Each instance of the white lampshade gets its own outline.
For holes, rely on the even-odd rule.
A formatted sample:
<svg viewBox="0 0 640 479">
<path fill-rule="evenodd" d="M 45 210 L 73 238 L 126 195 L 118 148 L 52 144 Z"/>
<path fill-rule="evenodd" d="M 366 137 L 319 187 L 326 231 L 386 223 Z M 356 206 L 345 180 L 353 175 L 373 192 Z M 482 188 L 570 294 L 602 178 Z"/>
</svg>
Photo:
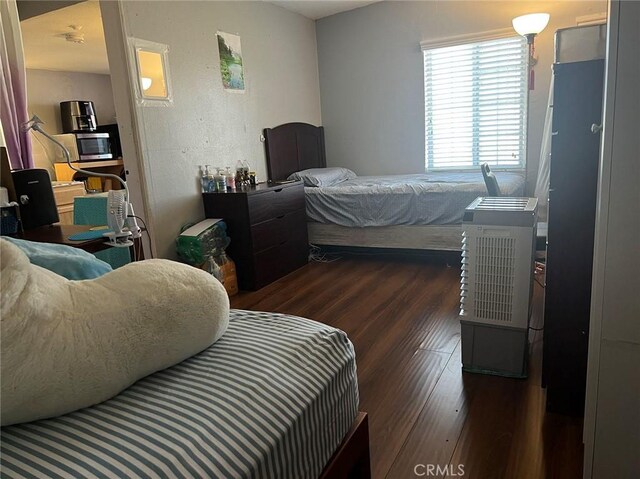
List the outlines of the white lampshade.
<svg viewBox="0 0 640 479">
<path fill-rule="evenodd" d="M 149 89 L 151 87 L 152 83 L 152 79 L 147 77 L 142 77 L 141 79 L 142 83 L 142 87 L 145 91 Z"/>
<path fill-rule="evenodd" d="M 550 16 L 548 13 L 534 13 L 517 17 L 512 20 L 514 30 L 519 34 L 523 36 L 539 34 L 548 24 Z"/>
</svg>

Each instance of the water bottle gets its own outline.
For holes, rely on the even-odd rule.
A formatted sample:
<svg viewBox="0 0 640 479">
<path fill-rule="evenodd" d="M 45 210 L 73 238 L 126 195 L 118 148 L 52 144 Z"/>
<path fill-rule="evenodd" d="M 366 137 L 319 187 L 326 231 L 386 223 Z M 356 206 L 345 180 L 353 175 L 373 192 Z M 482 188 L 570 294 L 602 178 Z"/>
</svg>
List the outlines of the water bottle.
<svg viewBox="0 0 640 479">
<path fill-rule="evenodd" d="M 243 170 L 243 181 L 245 185 L 248 185 L 250 180 L 249 175 L 249 173 L 250 169 L 249 164 L 246 160 L 242 162 Z"/>
<path fill-rule="evenodd" d="M 221 169 L 217 169 L 216 180 L 216 191 L 220 193 L 226 193 L 227 189 L 226 184 L 226 177 L 224 172 L 225 171 L 220 168 Z"/>
<path fill-rule="evenodd" d="M 208 192 L 208 181 L 206 168 L 203 164 L 199 166 L 200 176 L 200 180 L 202 193 L 204 193 Z"/>
<path fill-rule="evenodd" d="M 243 177 L 243 173 L 244 169 L 243 164 L 241 160 L 238 160 L 236 164 L 236 177 L 242 179 Z"/>
<path fill-rule="evenodd" d="M 230 167 L 228 165 L 226 168 L 226 175 L 227 191 L 233 191 L 236 189 L 235 184 L 235 179 Z"/>
<path fill-rule="evenodd" d="M 208 192 L 212 193 L 216 191 L 216 187 L 215 178 L 212 168 L 210 165 L 206 165 L 207 183 L 207 192 Z"/>
</svg>

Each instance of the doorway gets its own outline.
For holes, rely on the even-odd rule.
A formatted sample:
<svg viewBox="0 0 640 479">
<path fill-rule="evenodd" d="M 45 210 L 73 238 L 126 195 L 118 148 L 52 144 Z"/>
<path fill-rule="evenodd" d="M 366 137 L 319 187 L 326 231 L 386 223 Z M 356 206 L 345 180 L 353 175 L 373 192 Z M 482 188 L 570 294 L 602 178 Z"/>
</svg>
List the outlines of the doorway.
<svg viewBox="0 0 640 479">
<path fill-rule="evenodd" d="M 130 124 L 128 108 L 118 107 L 114 95 L 100 4 L 99 0 L 46 2 L 18 1 L 26 74 L 27 103 L 29 116 L 37 115 L 44 123 L 43 128 L 51 135 L 69 135 L 68 127 L 65 123 L 65 112 L 61 110 L 61 102 L 79 101 L 92 103 L 97 125 L 96 132 L 108 135 L 111 157 L 78 162 L 75 166 L 90 171 L 115 174 L 126 180 L 133 201 L 142 197 L 135 154 L 124 154 L 120 137 L 121 127 L 117 112 L 119 108 L 123 122 Z M 47 169 L 52 180 L 60 224 L 93 225 L 106 224 L 106 209 L 107 191 L 121 187 L 117 181 L 75 172 L 66 163 L 60 148 L 39 134 L 31 132 L 33 158 L 36 168 Z M 147 237 L 145 252 L 147 258 L 151 256 L 151 239 Z M 144 205 L 139 202 L 135 213 L 144 218 Z M 112 266 L 120 266 L 125 260 L 108 259 Z M 114 256 L 118 252 L 109 252 L 108 256 Z M 72 155 L 72 161 L 81 159 Z"/>
</svg>

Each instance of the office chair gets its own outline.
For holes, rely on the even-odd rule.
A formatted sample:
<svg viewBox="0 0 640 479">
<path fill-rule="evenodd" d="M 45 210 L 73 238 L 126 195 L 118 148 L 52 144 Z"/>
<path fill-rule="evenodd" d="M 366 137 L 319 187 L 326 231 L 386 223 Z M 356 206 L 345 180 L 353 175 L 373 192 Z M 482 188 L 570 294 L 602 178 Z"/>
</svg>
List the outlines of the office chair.
<svg viewBox="0 0 640 479">
<path fill-rule="evenodd" d="M 489 197 L 497 197 L 502 196 L 496 177 L 491 170 L 488 164 L 486 162 L 481 165 L 481 170 L 487 190 Z M 536 241 L 536 251 L 544 251 L 546 248 L 546 244 L 548 225 L 546 222 L 538 222 L 536 231 L 537 236 Z"/>
<path fill-rule="evenodd" d="M 488 164 L 486 162 L 481 165 L 481 170 L 488 193 L 489 197 L 497 197 L 502 196 L 497 180 L 495 176 L 491 170 Z"/>
</svg>

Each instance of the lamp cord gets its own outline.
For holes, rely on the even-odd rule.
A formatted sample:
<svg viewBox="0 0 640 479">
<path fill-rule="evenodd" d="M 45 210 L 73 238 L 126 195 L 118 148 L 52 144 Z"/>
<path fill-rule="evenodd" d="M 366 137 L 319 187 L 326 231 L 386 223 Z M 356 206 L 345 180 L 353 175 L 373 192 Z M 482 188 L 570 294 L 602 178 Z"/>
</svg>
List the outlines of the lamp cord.
<svg viewBox="0 0 640 479">
<path fill-rule="evenodd" d="M 154 256 L 153 250 L 152 248 L 152 244 L 150 236 L 149 230 L 144 219 L 136 215 L 128 215 L 128 217 L 135 218 L 141 221 L 144 227 L 144 229 L 147 235 L 149 244 L 149 251 L 152 259 Z"/>
</svg>

